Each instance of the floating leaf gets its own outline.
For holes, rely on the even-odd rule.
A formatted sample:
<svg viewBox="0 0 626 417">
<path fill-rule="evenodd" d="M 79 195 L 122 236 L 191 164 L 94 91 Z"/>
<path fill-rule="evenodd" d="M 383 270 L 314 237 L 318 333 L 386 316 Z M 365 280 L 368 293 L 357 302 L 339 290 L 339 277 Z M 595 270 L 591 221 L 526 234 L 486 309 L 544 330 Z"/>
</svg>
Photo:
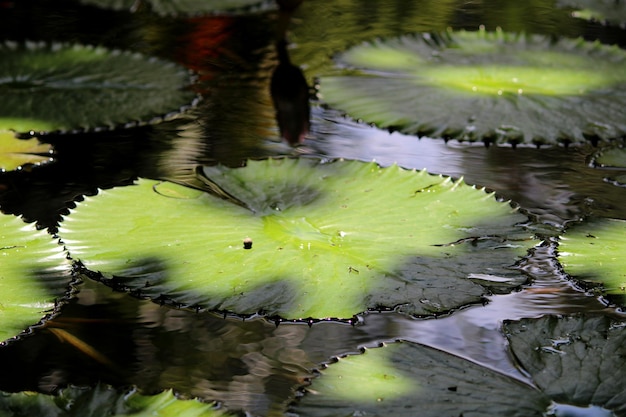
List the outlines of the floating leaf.
<svg viewBox="0 0 626 417">
<path fill-rule="evenodd" d="M 472 277 L 484 284 L 480 274 L 498 275 L 502 279 L 485 284 L 497 291 L 510 291 L 526 279 L 511 267 L 533 242 L 517 223 L 528 220 L 505 203 L 496 202 L 493 195 L 445 177 L 393 167 L 383 168 L 374 163 L 346 162 L 321 163 L 308 159 L 251 160 L 245 168 L 206 167 L 204 180 L 220 197 L 172 184 L 139 179 L 137 185 L 103 191 L 98 196 L 86 198 L 63 222 L 59 233 L 74 260 L 80 260 L 87 268 L 113 278 L 105 281 L 154 299 L 169 299 L 184 305 L 231 311 L 241 314 L 263 312 L 288 318 L 348 318 L 369 308 L 394 308 L 413 315 L 438 314 L 467 304 L 481 302 L 486 288 L 473 282 Z"/>
<path fill-rule="evenodd" d="M 191 81 L 188 71 L 172 63 L 134 53 L 91 46 L 58 44 L 28 44 L 5 43 L 0 45 L 1 60 L 0 65 L 0 129 L 7 129 L 19 132 L 40 132 L 85 130 L 158 120 L 193 102 L 196 95 L 188 87 Z"/>
<path fill-rule="evenodd" d="M 0 131 L 0 171 L 7 171 L 16 169 L 28 164 L 40 164 L 51 160 L 50 154 L 51 150 L 51 146 L 47 144 L 42 144 L 35 138 L 25 140 L 17 139 L 12 131 Z"/>
<path fill-rule="evenodd" d="M 14 216 L 4 215 L 0 217 L 0 308 L 0 342 L 15 336 L 29 327 L 36 324 L 55 310 L 55 302 L 63 298 L 68 290 L 70 279 L 70 268 L 61 247 L 47 232 L 37 230 L 33 224 L 27 224 Z"/>
<path fill-rule="evenodd" d="M 523 368 L 530 373 L 534 383 L 556 403 L 553 407 L 555 416 L 582 415 L 605 417 L 626 415 L 626 380 L 623 376 L 626 365 L 626 324 L 616 322 L 605 316 L 580 315 L 571 317 L 546 316 L 539 319 L 525 319 L 515 322 L 506 322 L 504 328 L 509 340 L 512 352 Z M 568 410 L 579 408 L 583 410 L 587 409 L 587 413 L 573 414 L 557 414 L 558 409 Z M 595 409 L 596 414 L 591 413 L 589 409 Z"/>
<path fill-rule="evenodd" d="M 147 0 L 146 2 L 152 11 L 161 15 L 195 15 L 249 9 L 253 7 L 257 7 L 269 2 L 262 0 L 162 0 Z M 132 10 L 138 6 L 136 0 L 80 0 L 81 3 L 92 5 L 103 8 L 117 10 Z"/>
<path fill-rule="evenodd" d="M 569 7 L 577 10 L 572 14 L 576 17 L 587 20 L 594 20 L 611 23 L 618 24 L 623 27 L 626 23 L 626 3 L 618 0 L 557 0 L 556 4 L 560 7 Z"/>
<path fill-rule="evenodd" d="M 320 376 L 312 381 L 305 394 L 296 404 L 292 411 L 297 415 L 314 417 L 367 416 L 425 417 L 458 416 L 497 416 L 542 417 L 550 404 L 549 399 L 537 390 L 514 379 L 461 358 L 426 346 L 405 342 L 399 342 L 384 347 L 366 350 L 362 355 L 344 357 L 320 371 Z"/>
<path fill-rule="evenodd" d="M 600 150 L 592 157 L 591 165 L 598 167 L 607 168 L 613 168 L 626 169 L 626 147 L 622 146 L 611 146 Z"/>
<path fill-rule="evenodd" d="M 617 298 L 622 304 L 626 304 L 626 249 L 626 221 L 614 219 L 593 219 L 568 229 L 567 233 L 561 237 L 559 245 L 559 260 L 565 271 L 577 280 L 601 284 L 604 292 L 609 295 Z"/>
<path fill-rule="evenodd" d="M 505 323 L 504 328 L 510 343 L 510 349 L 520 366 L 530 374 L 532 381 L 539 389 L 515 379 L 456 356 L 422 345 L 405 342 L 400 342 L 379 348 L 365 350 L 363 354 L 340 358 L 326 366 L 306 389 L 305 394 L 291 410 L 297 415 L 333 417 L 358 415 L 377 416 L 496 416 L 543 417 L 586 416 L 607 417 L 624 415 L 626 411 L 626 381 L 623 377 L 624 359 L 626 352 L 626 325 L 604 316 L 582 316 L 560 317 L 551 316 Z"/>
<path fill-rule="evenodd" d="M 352 117 L 410 134 L 422 134 L 473 141 L 549 144 L 615 138 L 626 134 L 626 123 L 622 112 L 626 104 L 626 51 L 614 47 L 578 40 L 564 39 L 554 42 L 549 38 L 536 35 L 460 31 L 441 36 L 425 34 L 382 40 L 353 47 L 338 57 L 340 65 L 363 70 L 359 73 L 353 70 L 346 75 L 321 77 L 321 98 L 330 105 L 346 112 Z"/>
<path fill-rule="evenodd" d="M 58 396 L 54 396 L 25 392 L 13 394 L 5 393 L 0 393 L 0 414 L 14 417 L 49 416 L 53 417 L 76 416 L 109 416 L 148 417 L 152 416 L 173 417 L 214 417 L 231 415 L 222 410 L 218 410 L 214 404 L 203 403 L 197 400 L 184 400 L 176 398 L 172 391 L 168 390 L 156 395 L 143 395 L 133 391 L 127 391 L 123 392 L 103 386 L 97 386 L 93 389 L 89 388 L 69 387 L 61 390 Z"/>
</svg>

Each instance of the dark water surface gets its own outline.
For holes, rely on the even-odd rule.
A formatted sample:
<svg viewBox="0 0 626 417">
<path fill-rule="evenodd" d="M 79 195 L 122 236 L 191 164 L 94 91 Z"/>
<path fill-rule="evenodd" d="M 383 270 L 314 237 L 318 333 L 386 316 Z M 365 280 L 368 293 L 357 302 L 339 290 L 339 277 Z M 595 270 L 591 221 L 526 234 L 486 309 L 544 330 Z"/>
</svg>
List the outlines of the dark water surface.
<svg viewBox="0 0 626 417">
<path fill-rule="evenodd" d="M 490 296 L 486 306 L 472 306 L 437 319 L 414 319 L 391 312 L 368 312 L 354 325 L 336 322 L 276 324 L 262 318 L 239 318 L 175 309 L 118 293 L 84 276 L 76 297 L 63 307 L 60 315 L 28 337 L 0 348 L 0 391 L 36 390 L 50 393 L 68 384 L 90 384 L 101 381 L 118 386 L 135 385 L 149 393 L 170 387 L 185 395 L 221 401 L 226 407 L 259 415 L 281 415 L 317 366 L 335 356 L 358 352 L 360 348 L 400 338 L 429 345 L 466 357 L 521 379 L 525 378 L 510 360 L 500 328 L 502 320 L 581 312 L 621 313 L 595 295 L 586 292 L 562 274 L 555 260 L 556 238 L 568 223 L 592 215 L 626 219 L 626 190 L 604 180 L 623 173 L 589 167 L 588 159 L 596 150 L 591 145 L 574 148 L 487 147 L 391 133 L 350 120 L 335 111 L 313 105 L 311 131 L 304 145 L 296 150 L 280 141 L 268 88 L 271 72 L 277 63 L 273 43 L 276 13 L 270 10 L 249 15 L 183 18 L 161 17 L 148 13 L 106 12 L 71 1 L 0 1 L 0 37 L 15 40 L 33 39 L 98 44 L 153 54 L 177 61 L 198 72 L 204 101 L 187 117 L 133 130 L 46 137 L 56 145 L 57 162 L 26 172 L 1 174 L 0 206 L 5 213 L 21 214 L 44 227 L 52 227 L 80 195 L 97 193 L 97 189 L 129 184 L 137 177 L 185 179 L 197 164 L 222 163 L 238 167 L 245 159 L 277 155 L 301 155 L 380 162 L 463 178 L 466 182 L 495 191 L 500 198 L 510 200 L 530 214 L 542 243 L 521 266 L 530 282 L 514 294 Z M 395 1 L 375 2 L 307 0 L 291 21 L 291 60 L 303 68 L 310 84 L 318 74 L 331 70 L 331 54 L 372 37 L 453 28 L 501 27 L 506 30 L 594 39 L 625 45 L 623 30 L 575 19 L 549 2 L 489 1 Z M 82 349 L 68 334 L 83 342 Z"/>
</svg>

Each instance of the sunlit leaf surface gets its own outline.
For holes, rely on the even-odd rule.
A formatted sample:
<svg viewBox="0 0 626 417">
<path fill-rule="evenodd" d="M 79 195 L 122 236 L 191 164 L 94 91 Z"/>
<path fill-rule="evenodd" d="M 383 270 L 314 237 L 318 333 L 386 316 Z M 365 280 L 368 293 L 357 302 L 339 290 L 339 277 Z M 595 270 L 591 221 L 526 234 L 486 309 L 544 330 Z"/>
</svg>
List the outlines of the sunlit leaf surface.
<svg viewBox="0 0 626 417">
<path fill-rule="evenodd" d="M 267 0 L 166 0 L 148 0 L 146 6 L 150 8 L 153 12 L 163 15 L 194 15 L 247 9 L 251 7 L 269 3 Z M 134 10 L 137 6 L 137 0 L 79 0 L 81 3 L 93 5 L 103 8 L 118 10 Z"/>
<path fill-rule="evenodd" d="M 296 415 L 317 417 L 364 416 L 418 416 L 422 417 L 461 416 L 515 416 L 524 417 L 543 416 L 550 402 L 546 396 L 531 387 L 513 379 L 456 356 L 426 346 L 405 342 L 399 342 L 384 347 L 366 350 L 362 355 L 344 357 L 320 371 L 320 376 L 314 379 L 303 397 L 293 409 Z"/>
<path fill-rule="evenodd" d="M 51 145 L 41 143 L 35 138 L 24 140 L 16 138 L 14 132 L 0 130 L 0 171 L 8 171 L 16 169 L 28 164 L 39 164 L 47 162 L 51 160 Z"/>
<path fill-rule="evenodd" d="M 188 71 L 172 63 L 134 53 L 89 46 L 62 44 L 5 43 L 0 45 L 0 96 L 0 129 L 7 129 L 19 132 L 40 132 L 86 130 L 155 121 L 192 103 L 196 95 L 188 88 L 191 81 Z"/>
<path fill-rule="evenodd" d="M 55 310 L 55 302 L 63 299 L 69 289 L 70 275 L 70 266 L 66 259 L 61 246 L 46 232 L 36 230 L 34 225 L 25 223 L 18 218 L 8 215 L 1 215 L 0 221 L 0 343 L 19 334 L 40 321 Z"/>
<path fill-rule="evenodd" d="M 539 319 L 525 319 L 520 321 L 505 323 L 504 329 L 507 334 L 512 352 L 523 368 L 530 373 L 533 381 L 542 391 L 558 404 L 555 408 L 564 411 L 573 406 L 581 407 L 576 415 L 571 408 L 569 413 L 555 414 L 559 416 L 593 416 L 604 417 L 626 415 L 626 380 L 623 376 L 626 369 L 626 323 L 614 321 L 605 316 L 580 315 L 568 317 L 547 316 Z"/>
<path fill-rule="evenodd" d="M 170 417 L 226 417 L 230 415 L 223 410 L 218 410 L 214 404 L 204 403 L 197 400 L 178 400 L 170 389 L 156 395 L 144 395 L 131 391 L 120 391 L 102 386 L 98 386 L 92 389 L 88 388 L 69 387 L 60 391 L 59 395 L 55 396 L 24 392 L 15 394 L 0 393 L 0 414 L 15 417 L 47 416 L 51 417 L 88 416 L 108 416 L 149 417 L 153 416 Z"/>
<path fill-rule="evenodd" d="M 593 219 L 574 226 L 562 236 L 559 246 L 559 260 L 565 271 L 577 280 L 594 283 L 602 285 L 602 289 L 605 293 L 617 298 L 618 302 L 626 305 L 626 242 L 626 221 L 614 219 Z"/>
<path fill-rule="evenodd" d="M 113 278 L 106 282 L 152 298 L 170 299 L 180 304 L 247 314 L 261 312 L 286 318 L 348 318 L 369 308 L 394 308 L 413 315 L 437 314 L 481 300 L 487 288 L 506 293 L 526 280 L 512 267 L 534 242 L 519 223 L 528 220 L 505 203 L 497 202 L 493 195 L 449 178 L 393 167 L 383 168 L 374 163 L 344 162 L 321 163 L 310 158 L 250 161 L 245 168 L 206 167 L 201 175 L 207 187 L 221 193 L 221 197 L 172 184 L 139 179 L 137 185 L 100 192 L 98 196 L 86 198 L 64 221 L 59 232 L 73 258 L 81 261 L 87 268 Z"/>
<path fill-rule="evenodd" d="M 499 32 L 470 32 L 460 31 L 438 36 L 424 34 L 375 41 L 350 48 L 337 58 L 338 64 L 348 69 L 344 75 L 321 77 L 320 92 L 323 101 L 357 119 L 406 133 L 473 141 L 548 144 L 617 138 L 626 132 L 623 109 L 626 105 L 626 52 L 618 48 L 580 40 L 564 39 L 554 42 L 547 37 L 515 35 Z"/>
</svg>

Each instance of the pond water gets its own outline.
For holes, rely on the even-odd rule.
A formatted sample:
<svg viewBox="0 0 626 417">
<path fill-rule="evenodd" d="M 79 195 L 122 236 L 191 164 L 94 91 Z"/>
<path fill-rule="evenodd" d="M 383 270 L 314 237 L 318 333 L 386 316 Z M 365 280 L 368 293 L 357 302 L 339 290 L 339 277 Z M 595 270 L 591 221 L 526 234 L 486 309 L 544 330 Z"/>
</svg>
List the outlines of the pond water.
<svg viewBox="0 0 626 417">
<path fill-rule="evenodd" d="M 152 54 L 171 59 L 198 71 L 205 100 L 185 119 L 176 119 L 145 128 L 45 138 L 56 144 L 56 162 L 27 172 L 5 173 L 0 178 L 0 205 L 5 213 L 21 214 L 45 227 L 52 227 L 80 195 L 97 193 L 97 189 L 129 184 L 136 177 L 184 179 L 197 164 L 221 163 L 238 167 L 245 159 L 277 155 L 301 155 L 374 161 L 464 178 L 466 182 L 495 191 L 500 198 L 512 201 L 532 216 L 543 243 L 522 266 L 530 282 L 513 294 L 489 296 L 485 306 L 472 306 L 439 318 L 415 319 L 391 312 L 370 312 L 360 315 L 355 325 L 329 321 L 312 324 L 284 322 L 278 325 L 261 317 L 242 318 L 175 309 L 116 292 L 85 277 L 77 293 L 56 318 L 20 341 L 0 347 L 0 391 L 36 390 L 50 393 L 68 384 L 90 384 L 100 380 L 117 386 L 134 385 L 150 393 L 171 387 L 186 395 L 219 400 L 228 408 L 244 410 L 254 415 L 281 415 L 313 370 L 334 356 L 357 353 L 359 349 L 398 339 L 423 343 L 467 358 L 525 381 L 526 377 L 508 356 L 501 326 L 503 320 L 581 312 L 602 312 L 622 317 L 620 311 L 568 279 L 555 262 L 555 238 L 569 222 L 591 215 L 626 219 L 626 190 L 604 180 L 623 173 L 589 167 L 588 158 L 596 150 L 590 145 L 578 147 L 490 147 L 391 133 L 352 120 L 313 102 L 310 133 L 303 145 L 295 149 L 280 141 L 269 92 L 269 79 L 276 62 L 272 39 L 277 15 L 271 8 L 247 15 L 184 18 L 161 17 L 145 12 L 109 12 L 70 1 L 0 1 L 0 36 L 8 40 L 39 39 L 97 44 Z M 484 27 L 572 37 L 580 36 L 626 45 L 624 29 L 576 19 L 550 2 L 488 1 L 396 1 L 375 2 L 307 0 L 290 21 L 291 61 L 303 68 L 310 85 L 318 74 L 331 70 L 331 54 L 367 39 L 419 31 Z M 94 350 L 80 349 L 66 337 L 68 331 Z"/>
</svg>

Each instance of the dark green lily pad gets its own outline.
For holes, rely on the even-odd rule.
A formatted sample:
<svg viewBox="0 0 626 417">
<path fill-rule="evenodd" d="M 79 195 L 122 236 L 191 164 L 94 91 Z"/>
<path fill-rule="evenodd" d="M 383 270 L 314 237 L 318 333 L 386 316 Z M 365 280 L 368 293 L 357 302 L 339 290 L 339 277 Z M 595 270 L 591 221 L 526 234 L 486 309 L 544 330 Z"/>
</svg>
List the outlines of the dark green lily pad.
<svg viewBox="0 0 626 417">
<path fill-rule="evenodd" d="M 51 161 L 51 155 L 52 147 L 48 144 L 43 144 L 35 138 L 25 140 L 16 138 L 14 132 L 0 130 L 0 171 L 8 171 L 17 169 L 27 165 L 39 165 Z"/>
<path fill-rule="evenodd" d="M 535 35 L 517 35 L 499 32 L 473 32 L 459 31 L 439 36 L 424 34 L 376 41 L 351 48 L 337 58 L 339 64 L 351 70 L 343 75 L 321 77 L 320 94 L 323 101 L 355 118 L 404 133 L 473 141 L 545 144 L 593 141 L 616 138 L 626 134 L 626 121 L 622 115 L 626 103 L 626 50 L 577 39 L 561 39 L 556 42 L 547 37 Z"/>
<path fill-rule="evenodd" d="M 572 406 L 584 409 L 590 406 L 610 410 L 614 413 L 598 414 L 554 414 L 559 415 L 584 415 L 606 417 L 626 415 L 626 380 L 623 376 L 626 369 L 626 323 L 617 322 L 605 316 L 579 315 L 571 317 L 548 316 L 538 319 L 525 319 L 518 321 L 505 323 L 504 328 L 509 340 L 511 351 L 520 364 L 531 376 L 534 383 L 557 404 L 555 408 L 564 410 Z"/>
<path fill-rule="evenodd" d="M 146 2 L 151 11 L 161 15 L 188 15 L 211 14 L 221 12 L 230 12 L 244 10 L 248 10 L 253 7 L 259 7 L 270 2 L 266 0 L 164 0 L 147 0 Z M 102 8 L 117 10 L 134 10 L 137 6 L 137 0 L 80 0 L 81 3 L 92 5 Z"/>
<path fill-rule="evenodd" d="M 205 403 L 195 400 L 185 400 L 176 398 L 172 391 L 168 390 L 156 395 L 143 395 L 133 391 L 121 391 L 103 386 L 92 388 L 69 387 L 60 391 L 59 395 L 55 396 L 24 392 L 12 394 L 6 393 L 0 393 L 0 415 L 4 416 L 19 417 L 46 416 L 50 417 L 91 416 L 95 417 L 106 416 L 149 417 L 153 416 L 170 417 L 225 417 L 231 415 L 222 410 L 217 409 L 215 404 Z"/>
<path fill-rule="evenodd" d="M 197 95 L 190 89 L 191 77 L 187 70 L 175 64 L 135 53 L 83 45 L 29 43 L 24 44 L 6 43 L 0 45 L 0 97 L 0 129 L 18 132 L 46 133 L 53 131 L 80 131 L 156 122 L 193 103 Z"/>
<path fill-rule="evenodd" d="M 614 298 L 617 302 L 626 305 L 626 247 L 626 221 L 614 219 L 591 219 L 583 223 L 575 225 L 562 236 L 559 245 L 559 260 L 565 271 L 577 280 L 601 286 L 602 292 Z"/>
<path fill-rule="evenodd" d="M 462 358 L 422 345 L 406 342 L 399 342 L 378 348 L 365 350 L 363 354 L 339 358 L 322 369 L 292 408 L 295 415 L 303 416 L 338 417 L 359 415 L 366 416 L 486 416 L 552 417 L 579 416 L 610 417 L 625 415 L 626 409 L 626 381 L 623 377 L 626 351 L 626 325 L 603 316 L 560 317 L 550 316 L 505 323 L 505 327 L 511 351 L 520 366 L 526 371 L 537 388 Z"/>
<path fill-rule="evenodd" d="M 341 358 L 320 371 L 320 376 L 315 378 L 292 410 L 297 416 L 324 417 L 365 416 L 423 417 L 462 416 L 485 417 L 497 416 L 542 417 L 551 401 L 539 391 L 519 381 L 456 356 L 422 345 L 406 342 L 398 342 L 379 348 L 366 350 L 363 354 Z"/>
<path fill-rule="evenodd" d="M 562 7 L 567 7 L 576 9 L 573 13 L 574 16 L 585 20 L 594 20 L 622 26 L 626 25 L 626 3 L 619 0 L 557 0 L 557 6 Z"/>
<path fill-rule="evenodd" d="M 241 314 L 263 313 L 290 318 L 349 318 L 370 308 L 394 308 L 412 315 L 439 314 L 467 304 L 482 302 L 487 288 L 508 292 L 526 280 L 513 266 L 534 242 L 519 223 L 528 220 L 507 203 L 496 202 L 493 195 L 449 178 L 393 167 L 383 168 L 374 163 L 346 162 L 320 163 L 314 159 L 249 161 L 245 168 L 206 167 L 204 182 L 220 193 L 220 197 L 178 185 L 139 179 L 137 185 L 100 192 L 98 196 L 87 198 L 62 222 L 59 233 L 72 257 L 91 270 L 102 272 L 109 283 L 154 299 L 169 299 L 184 305 L 231 311 Z"/>
<path fill-rule="evenodd" d="M 607 168 L 613 168 L 626 169 L 626 147 L 617 145 L 615 146 L 611 146 L 600 150 L 594 154 L 591 161 L 591 165 L 596 167 Z"/>
<path fill-rule="evenodd" d="M 55 312 L 57 303 L 66 297 L 71 279 L 69 264 L 58 241 L 46 232 L 37 230 L 33 224 L 27 224 L 15 216 L 3 215 L 0 218 L 0 281 L 0 343 L 16 336 Z"/>
</svg>

